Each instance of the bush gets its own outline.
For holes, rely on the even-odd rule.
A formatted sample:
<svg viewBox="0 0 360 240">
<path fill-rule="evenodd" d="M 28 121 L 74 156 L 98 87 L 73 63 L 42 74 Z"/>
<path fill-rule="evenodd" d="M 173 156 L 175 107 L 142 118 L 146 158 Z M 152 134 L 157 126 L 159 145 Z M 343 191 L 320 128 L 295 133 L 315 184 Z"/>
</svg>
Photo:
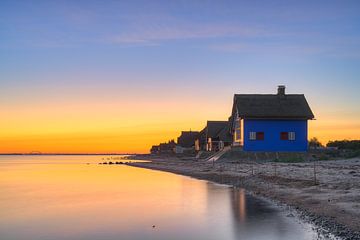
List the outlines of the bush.
<svg viewBox="0 0 360 240">
<path fill-rule="evenodd" d="M 315 149 L 320 148 L 318 147 L 323 147 L 322 143 L 315 137 L 314 137 L 310 139 L 308 143 L 309 147 Z"/>
<path fill-rule="evenodd" d="M 303 157 L 299 156 L 293 156 L 289 157 L 285 157 L 278 159 L 274 159 L 274 162 L 292 163 L 304 162 L 306 160 Z"/>
<path fill-rule="evenodd" d="M 359 150 L 351 151 L 346 152 L 345 154 L 345 158 L 352 158 L 359 157 L 360 155 L 360 148 Z"/>
<path fill-rule="evenodd" d="M 360 150 L 360 140 L 340 140 L 342 141 L 337 140 L 335 141 L 330 141 L 327 143 L 327 147 L 337 147 L 339 149 L 347 149 L 356 150 Z"/>
<path fill-rule="evenodd" d="M 329 156 L 328 156 L 324 154 L 325 155 L 321 155 L 319 158 L 319 160 L 329 160 L 330 159 Z"/>
</svg>

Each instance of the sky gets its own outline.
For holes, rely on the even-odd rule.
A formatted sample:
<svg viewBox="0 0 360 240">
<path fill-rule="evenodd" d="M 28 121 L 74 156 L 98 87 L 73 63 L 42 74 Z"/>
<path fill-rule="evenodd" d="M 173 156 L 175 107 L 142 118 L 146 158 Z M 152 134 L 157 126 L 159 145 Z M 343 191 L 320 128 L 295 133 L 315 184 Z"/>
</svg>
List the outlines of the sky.
<svg viewBox="0 0 360 240">
<path fill-rule="evenodd" d="M 209 1 L 205 0 L 153 1 L 32 1 L 0 0 L 0 153 L 27 152 L 37 151 L 51 153 L 65 152 L 72 153 L 139 153 L 148 152 L 151 145 L 177 138 L 181 130 L 201 130 L 208 120 L 226 120 L 230 114 L 234 93 L 275 93 L 279 84 L 286 84 L 286 93 L 304 93 L 317 119 L 309 122 L 309 137 L 317 137 L 323 143 L 338 139 L 360 139 L 360 2 L 341 0 L 298 1 L 292 0 L 280 1 Z"/>
</svg>

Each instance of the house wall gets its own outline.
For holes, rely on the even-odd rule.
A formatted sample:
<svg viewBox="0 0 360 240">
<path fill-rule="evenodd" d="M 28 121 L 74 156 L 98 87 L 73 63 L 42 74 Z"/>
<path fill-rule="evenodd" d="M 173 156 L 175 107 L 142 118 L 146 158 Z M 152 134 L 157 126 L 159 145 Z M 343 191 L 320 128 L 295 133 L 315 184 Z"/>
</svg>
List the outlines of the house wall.
<svg viewBox="0 0 360 240">
<path fill-rule="evenodd" d="M 243 119 L 237 117 L 233 123 L 234 127 L 234 131 L 232 132 L 233 138 L 233 146 L 242 146 L 243 144 L 244 137 L 243 134 Z"/>
<path fill-rule="evenodd" d="M 307 139 L 307 120 L 256 120 L 244 119 L 244 145 L 243 147 L 244 151 L 277 151 L 282 152 L 301 151 L 307 151 L 308 146 Z M 295 140 L 280 140 L 280 132 L 295 132 Z M 250 132 L 264 132 L 264 140 L 250 140 Z"/>
</svg>

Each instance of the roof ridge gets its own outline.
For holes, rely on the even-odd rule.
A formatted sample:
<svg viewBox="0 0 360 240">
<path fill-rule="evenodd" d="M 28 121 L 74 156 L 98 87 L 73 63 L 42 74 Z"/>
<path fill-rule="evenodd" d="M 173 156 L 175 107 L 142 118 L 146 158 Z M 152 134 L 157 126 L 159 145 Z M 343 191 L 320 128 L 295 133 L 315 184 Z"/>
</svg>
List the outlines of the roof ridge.
<svg viewBox="0 0 360 240">
<path fill-rule="evenodd" d="M 211 122 L 216 123 L 226 123 L 229 121 L 223 120 L 207 120 L 207 123 Z"/>
<path fill-rule="evenodd" d="M 278 94 L 234 94 L 234 96 L 278 96 Z M 303 94 L 285 94 L 284 96 L 286 97 L 287 96 L 306 96 Z"/>
<path fill-rule="evenodd" d="M 239 116 L 245 117 L 266 118 L 266 117 L 271 118 L 300 118 L 313 119 L 314 116 L 304 94 L 287 94 L 284 96 L 280 96 L 277 94 L 235 94 L 234 96 L 233 109 L 237 108 Z"/>
</svg>

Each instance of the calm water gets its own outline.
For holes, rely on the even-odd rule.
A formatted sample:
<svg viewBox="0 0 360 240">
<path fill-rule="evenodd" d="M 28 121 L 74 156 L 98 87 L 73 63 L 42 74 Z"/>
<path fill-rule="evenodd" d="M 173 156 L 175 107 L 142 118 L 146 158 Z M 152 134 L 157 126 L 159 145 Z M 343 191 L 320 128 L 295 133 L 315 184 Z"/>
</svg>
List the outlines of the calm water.
<svg viewBox="0 0 360 240">
<path fill-rule="evenodd" d="M 287 212 L 269 202 L 246 195 L 244 191 L 203 181 L 164 172 L 135 168 L 123 165 L 97 165 L 105 156 L 0 156 L 0 240 L 7 240 L 79 239 L 100 240 L 153 239 L 175 240 L 194 239 L 248 239 L 265 240 L 278 239 L 318 239 L 319 237 L 309 224 L 302 223 L 295 217 L 290 217 Z"/>
</svg>

